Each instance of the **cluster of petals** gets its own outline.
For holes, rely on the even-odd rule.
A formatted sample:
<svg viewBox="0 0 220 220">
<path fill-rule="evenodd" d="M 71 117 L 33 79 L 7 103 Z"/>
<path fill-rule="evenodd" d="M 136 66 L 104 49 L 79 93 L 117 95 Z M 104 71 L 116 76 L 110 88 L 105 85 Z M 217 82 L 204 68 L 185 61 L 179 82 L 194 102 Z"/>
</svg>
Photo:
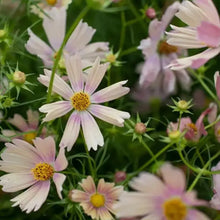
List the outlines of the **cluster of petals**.
<svg viewBox="0 0 220 220">
<path fill-rule="evenodd" d="M 4 192 L 16 192 L 27 188 L 29 188 L 11 200 L 14 203 L 13 206 L 19 205 L 22 211 L 26 211 L 28 214 L 32 211 L 37 211 L 42 205 L 45 201 L 48 195 L 50 187 L 50 179 L 52 178 L 55 184 L 57 192 L 60 198 L 62 198 L 61 193 L 62 189 L 62 185 L 65 180 L 65 175 L 57 172 L 64 170 L 67 166 L 67 161 L 64 153 L 64 149 L 60 149 L 59 153 L 56 159 L 55 158 L 56 150 L 55 143 L 53 138 L 49 136 L 45 139 L 37 138 L 33 141 L 35 147 L 27 142 L 19 139 L 13 139 L 11 143 L 6 143 L 6 148 L 1 155 L 0 166 L 0 170 L 4 171 L 8 173 L 0 177 L 0 183 Z M 50 167 L 55 172 L 52 172 L 50 178 L 43 180 L 38 179 L 34 176 L 33 169 L 40 164 L 46 164 L 46 167 Z M 48 173 L 47 169 L 45 172 Z"/>
<path fill-rule="evenodd" d="M 193 3 L 189 1 L 183 1 L 176 15 L 179 19 L 183 21 L 188 26 L 184 27 L 179 27 L 172 25 L 170 26 L 173 30 L 167 33 L 168 37 L 168 42 L 169 44 L 184 48 L 192 49 L 197 48 L 209 48 L 198 54 L 189 57 L 177 59 L 169 65 L 173 70 L 179 70 L 188 67 L 197 68 L 205 64 L 207 61 L 220 53 L 220 19 L 217 10 L 213 4 L 212 0 L 194 0 Z"/>
<path fill-rule="evenodd" d="M 205 201 L 197 199 L 195 191 L 185 191 L 186 186 L 186 182 L 184 174 L 182 170 L 178 168 L 174 167 L 170 163 L 166 163 L 162 165 L 159 171 L 160 177 L 154 175 L 146 172 L 141 173 L 139 177 L 135 178 L 130 182 L 130 187 L 137 191 L 133 192 L 125 192 L 120 196 L 119 201 L 115 206 L 116 210 L 117 216 L 121 218 L 123 217 L 127 218 L 132 217 L 140 217 L 141 220 L 193 220 L 197 219 L 202 220 L 208 220 L 209 218 L 199 211 L 193 208 L 196 206 L 206 205 Z"/>
<path fill-rule="evenodd" d="M 175 92 L 178 79 L 182 87 L 186 90 L 190 89 L 191 80 L 188 74 L 185 70 L 173 71 L 167 67 L 172 61 L 178 58 L 178 56 L 184 51 L 181 51 L 177 48 L 167 44 L 164 39 L 164 32 L 178 9 L 180 4 L 178 1 L 169 6 L 159 22 L 157 18 L 151 21 L 149 25 L 149 38 L 142 40 L 140 45 L 137 49 L 141 49 L 143 54 L 145 57 L 145 61 L 140 71 L 141 75 L 140 74 L 139 85 L 142 89 L 147 88 L 147 92 L 156 96 L 167 96 Z"/>
<path fill-rule="evenodd" d="M 186 132 L 184 137 L 188 140 L 194 141 L 198 141 L 201 137 L 202 135 L 206 136 L 207 135 L 207 131 L 205 129 L 203 121 L 205 116 L 209 114 L 212 110 L 211 106 L 210 108 L 208 108 L 203 112 L 201 114 L 194 125 L 190 117 L 185 117 L 181 118 L 181 121 L 176 123 L 171 122 L 168 126 L 168 131 L 166 132 L 174 131 L 178 130 L 178 123 L 179 125 L 179 131 L 182 132 Z"/>
<path fill-rule="evenodd" d="M 46 67 L 52 67 L 57 52 L 61 46 L 65 36 L 66 28 L 66 11 L 64 7 L 59 8 L 53 7 L 51 10 L 47 11 L 47 15 L 44 16 L 43 23 L 43 27 L 48 39 L 50 46 L 48 45 L 38 37 L 28 28 L 28 32 L 30 37 L 25 46 L 28 51 L 32 54 L 36 55 L 41 58 L 43 62 Z M 96 30 L 89 26 L 87 23 L 80 21 L 67 42 L 64 48 L 63 52 L 72 55 L 78 54 L 81 58 L 83 63 L 83 68 L 90 66 L 98 56 L 104 59 L 105 58 L 105 54 L 109 52 L 108 43 L 106 42 L 97 42 L 89 44 Z"/>
<path fill-rule="evenodd" d="M 111 213 L 115 214 L 114 205 L 116 204 L 119 197 L 123 191 L 123 187 L 121 186 L 114 186 L 114 183 L 105 182 L 104 179 L 100 179 L 98 183 L 97 188 L 92 177 L 88 176 L 85 180 L 84 178 L 80 184 L 81 188 L 82 186 L 83 191 L 75 189 L 70 192 L 70 199 L 75 202 L 79 202 L 81 206 L 86 214 L 92 217 L 92 219 L 101 220 L 112 220 L 114 219 Z"/>
<path fill-rule="evenodd" d="M 96 92 L 95 91 L 103 78 L 108 67 L 108 63 L 100 64 L 100 58 L 96 59 L 93 65 L 89 70 L 88 76 L 86 80 L 82 71 L 82 64 L 80 58 L 76 55 L 71 57 L 67 56 L 65 58 L 67 73 L 71 86 L 71 87 L 60 77 L 56 74 L 53 86 L 53 91 L 61 96 L 65 100 L 43 105 L 39 110 L 44 113 L 47 113 L 43 121 L 50 121 L 64 115 L 73 110 L 68 120 L 60 143 L 60 147 L 66 147 L 70 151 L 79 134 L 80 126 L 82 126 L 84 137 L 89 151 L 92 147 L 96 151 L 98 146 L 104 146 L 104 139 L 97 124 L 92 115 L 100 119 L 117 126 L 122 127 L 124 123 L 124 119 L 128 119 L 131 115 L 126 112 L 117 110 L 106 106 L 100 105 L 100 103 L 107 102 L 118 98 L 128 93 L 130 89 L 122 86 L 128 81 L 121 81 Z M 81 94 L 87 98 L 87 106 L 83 109 L 74 109 L 73 98 L 79 94 Z M 49 85 L 51 75 L 51 71 L 45 69 L 45 75 L 41 75 L 38 79 L 41 83 L 48 87 Z"/>
<path fill-rule="evenodd" d="M 9 118 L 7 121 L 14 126 L 20 130 L 18 131 L 17 131 L 9 129 L 4 129 L 2 130 L 2 134 L 7 137 L 14 137 L 23 139 L 31 143 L 33 138 L 35 138 L 37 134 L 36 131 L 38 130 L 39 120 L 39 113 L 38 111 L 34 111 L 30 109 L 26 112 L 27 116 L 27 120 L 26 120 L 19 114 L 15 114 L 13 118 Z M 45 137 L 46 135 L 47 129 L 44 127 L 42 130 L 40 137 Z M 23 136 L 19 135 L 20 134 L 17 134 L 22 132 L 26 132 Z M 7 139 L 2 138 L 1 140 L 3 141 L 7 141 Z"/>
</svg>

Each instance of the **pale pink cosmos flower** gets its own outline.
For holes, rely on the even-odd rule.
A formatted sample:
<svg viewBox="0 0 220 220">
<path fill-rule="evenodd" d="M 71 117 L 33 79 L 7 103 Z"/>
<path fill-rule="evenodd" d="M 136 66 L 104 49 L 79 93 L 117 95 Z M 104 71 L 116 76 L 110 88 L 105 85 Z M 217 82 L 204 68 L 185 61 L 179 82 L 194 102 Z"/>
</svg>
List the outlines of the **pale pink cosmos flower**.
<svg viewBox="0 0 220 220">
<path fill-rule="evenodd" d="M 170 163 L 166 163 L 160 168 L 159 173 L 161 178 L 150 173 L 144 172 L 130 182 L 130 186 L 137 191 L 133 192 L 125 192 L 120 196 L 119 201 L 115 206 L 116 210 L 116 214 L 119 218 L 124 217 L 139 217 L 143 220 L 208 220 L 209 218 L 199 211 L 193 208 L 195 206 L 206 205 L 205 201 L 197 199 L 194 191 L 185 192 L 186 186 L 186 182 L 184 174 L 182 170 L 174 167 Z"/>
<path fill-rule="evenodd" d="M 87 79 L 85 80 L 82 70 L 82 66 L 80 58 L 78 56 L 66 57 L 65 59 L 67 74 L 70 81 L 71 87 L 60 77 L 56 74 L 53 86 L 53 91 L 63 97 L 64 101 L 59 101 L 49 104 L 44 105 L 38 109 L 42 112 L 47 113 L 43 121 L 50 121 L 62 116 L 73 110 L 69 118 L 60 143 L 60 147 L 67 147 L 68 152 L 71 149 L 79 134 L 80 126 L 82 126 L 85 141 L 89 150 L 92 148 L 96 151 L 98 145 L 103 147 L 104 140 L 99 128 L 92 115 L 100 119 L 117 126 L 122 127 L 124 123 L 124 119 L 128 119 L 131 115 L 126 112 L 117 110 L 106 106 L 100 105 L 100 103 L 107 102 L 118 98 L 128 93 L 130 89 L 122 86 L 127 82 L 127 80 L 116 83 L 97 92 L 95 91 L 103 78 L 108 67 L 108 64 L 100 64 L 100 60 L 98 57 L 89 71 Z M 45 69 L 45 75 L 41 75 L 38 79 L 41 83 L 48 87 L 49 85 L 51 75 L 51 71 Z"/>
<path fill-rule="evenodd" d="M 64 149 L 60 149 L 59 153 L 56 159 L 55 158 L 56 151 L 54 139 L 51 137 L 44 138 L 46 139 L 36 138 L 33 142 L 35 147 L 27 142 L 19 139 L 13 139 L 11 143 L 6 143 L 6 149 L 2 152 L 1 156 L 2 160 L 0 160 L 0 170 L 4 171 L 9 173 L 0 177 L 0 185 L 3 185 L 2 190 L 5 192 L 16 192 L 28 188 L 28 189 L 17 196 L 10 201 L 14 202 L 13 206 L 19 205 L 22 211 L 26 211 L 26 213 L 30 213 L 32 211 L 37 211 L 42 205 L 45 201 L 48 195 L 50 187 L 50 180 L 53 179 L 56 187 L 57 192 L 60 198 L 62 198 L 61 192 L 62 190 L 62 185 L 65 180 L 65 175 L 57 172 L 64 170 L 67 166 L 67 160 L 64 153 Z"/>
<path fill-rule="evenodd" d="M 36 55 L 41 58 L 43 62 L 46 67 L 52 67 L 54 60 L 59 49 L 64 39 L 66 30 L 66 11 L 64 7 L 60 8 L 54 8 L 47 12 L 47 16 L 44 16 L 43 23 L 43 27 L 48 39 L 50 46 L 49 46 L 43 41 L 39 38 L 29 29 L 28 30 L 30 37 L 28 41 L 25 46 L 28 51 L 32 54 Z M 64 48 L 63 53 L 67 53 L 70 55 L 74 55 L 76 54 L 82 58 L 83 68 L 90 66 L 93 63 L 97 56 L 101 57 L 101 59 L 105 59 L 105 55 L 109 52 L 108 44 L 107 42 L 103 42 L 89 43 L 91 40 L 96 30 L 89 26 L 87 23 L 80 21 L 67 42 Z M 62 57 L 60 61 L 60 65 L 62 68 L 65 67 Z"/>
<path fill-rule="evenodd" d="M 123 187 L 121 186 L 114 186 L 114 183 L 105 182 L 103 178 L 99 180 L 97 188 L 92 177 L 88 176 L 85 180 L 84 178 L 80 184 L 81 188 L 82 186 L 83 191 L 79 190 L 72 190 L 70 193 L 70 199 L 75 202 L 79 202 L 84 211 L 87 215 L 91 216 L 92 219 L 101 220 L 114 220 L 114 219 L 111 213 L 115 214 L 115 211 L 113 207 L 117 202 L 118 199 L 120 195 L 123 191 Z"/>
<path fill-rule="evenodd" d="M 173 30 L 167 33 L 168 37 L 168 43 L 172 45 L 180 47 L 189 49 L 200 48 L 209 48 L 202 52 L 193 56 L 188 57 L 175 60 L 169 66 L 174 70 L 180 70 L 187 67 L 197 68 L 205 64 L 207 61 L 220 53 L 220 19 L 217 11 L 212 1 L 213 0 L 194 0 L 193 3 L 189 1 L 183 1 L 176 16 L 186 24 L 187 24 L 187 27 L 177 27 L 171 24 L 171 27 Z"/>
<path fill-rule="evenodd" d="M 178 58 L 179 54 L 183 52 L 176 47 L 167 44 L 164 38 L 164 32 L 178 9 L 180 4 L 178 1 L 169 6 L 165 13 L 162 17 L 161 22 L 155 19 L 150 22 L 149 29 L 149 38 L 142 40 L 140 45 L 137 49 L 141 49 L 143 54 L 145 57 L 145 62 L 141 68 L 140 73 L 139 86 L 144 89 L 148 89 L 152 95 L 152 90 L 155 91 L 153 94 L 160 94 L 157 96 L 166 97 L 175 92 L 177 81 L 177 79 L 185 91 L 190 89 L 191 80 L 188 74 L 185 70 L 173 71 L 166 66 L 171 63 L 170 62 Z"/>
<path fill-rule="evenodd" d="M 14 126 L 19 129 L 19 131 L 8 129 L 4 129 L 2 130 L 2 134 L 7 137 L 11 137 L 23 139 L 28 142 L 32 144 L 32 140 L 36 137 L 39 124 L 39 113 L 38 111 L 34 111 L 30 109 L 26 112 L 27 116 L 27 120 L 26 120 L 19 114 L 14 114 L 14 116 L 13 118 L 9 118 L 7 121 Z M 40 135 L 41 137 L 45 137 L 46 135 L 47 130 L 44 126 Z M 21 135 L 17 133 L 21 133 L 22 132 L 27 132 L 26 134 L 22 135 Z M 1 138 L 2 141 L 7 141 L 7 139 Z"/>
<path fill-rule="evenodd" d="M 38 15 L 39 17 L 43 18 L 45 14 L 46 13 L 48 13 L 45 11 L 52 9 L 54 7 L 58 8 L 65 7 L 65 9 L 67 9 L 69 4 L 73 1 L 71 0 L 42 0 L 36 5 L 32 5 L 31 8 L 31 12 Z"/>
</svg>

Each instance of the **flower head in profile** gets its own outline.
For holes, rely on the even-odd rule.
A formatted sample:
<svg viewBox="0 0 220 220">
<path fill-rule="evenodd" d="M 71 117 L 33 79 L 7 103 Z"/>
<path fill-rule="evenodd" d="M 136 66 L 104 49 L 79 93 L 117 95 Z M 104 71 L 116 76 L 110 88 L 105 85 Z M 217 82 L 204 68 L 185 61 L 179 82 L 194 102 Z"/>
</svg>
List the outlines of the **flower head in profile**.
<svg viewBox="0 0 220 220">
<path fill-rule="evenodd" d="M 8 122 L 19 129 L 19 131 L 4 129 L 2 130 L 2 134 L 7 137 L 14 137 L 23 139 L 28 142 L 32 144 L 32 140 L 36 137 L 39 123 L 39 113 L 38 111 L 34 111 L 30 109 L 26 112 L 27 116 L 27 121 L 19 114 L 15 114 L 14 117 L 7 120 Z M 40 137 L 45 137 L 47 131 L 45 127 L 42 130 Z M 25 133 L 24 135 L 17 134 L 22 132 L 26 132 Z M 8 139 L 4 140 L 4 138 L 0 140 L 6 141 Z"/>
<path fill-rule="evenodd" d="M 81 206 L 86 214 L 92 217 L 92 219 L 101 220 L 112 220 L 114 219 L 111 213 L 115 214 L 115 211 L 113 207 L 116 203 L 119 197 L 123 190 L 123 186 L 114 186 L 114 183 L 111 183 L 105 182 L 103 178 L 99 180 L 97 188 L 96 187 L 93 178 L 89 175 L 85 180 L 84 178 L 80 184 L 81 188 L 82 186 L 83 191 L 79 190 L 72 190 L 70 194 L 70 199 L 75 202 L 79 202 Z"/>
<path fill-rule="evenodd" d="M 170 163 L 166 163 L 161 166 L 159 173 L 161 178 L 147 172 L 141 173 L 139 177 L 135 178 L 131 181 L 130 186 L 137 192 L 125 192 L 120 196 L 119 201 L 115 206 L 117 215 L 119 217 L 141 217 L 141 219 L 146 220 L 190 220 L 194 219 L 203 220 L 208 220 L 209 218 L 199 211 L 193 208 L 196 206 L 206 205 L 206 201 L 198 200 L 196 197 L 196 193 L 192 191 L 185 192 L 186 184 L 185 177 L 183 171 L 178 168 L 173 167 Z"/>
<path fill-rule="evenodd" d="M 180 47 L 189 49 L 200 48 L 209 48 L 202 52 L 193 56 L 177 59 L 173 61 L 170 65 L 171 69 L 175 70 L 179 70 L 188 67 L 197 68 L 205 64 L 207 61 L 220 53 L 220 19 L 217 10 L 213 4 L 212 0 L 194 0 L 193 3 L 189 1 L 183 1 L 176 15 L 179 19 L 183 21 L 188 26 L 184 27 L 179 27 L 172 25 L 170 26 L 173 30 L 167 33 L 168 37 L 168 43 L 172 45 Z"/>
<path fill-rule="evenodd" d="M 43 121 L 50 121 L 64 115 L 73 110 L 74 110 L 70 116 L 67 123 L 60 143 L 60 147 L 66 147 L 70 151 L 79 134 L 80 126 L 82 126 L 85 141 L 89 150 L 92 148 L 97 151 L 97 145 L 103 146 L 104 140 L 99 128 L 92 115 L 112 124 L 122 127 L 125 119 L 129 118 L 130 114 L 126 112 L 117 110 L 106 106 L 100 105 L 100 103 L 107 102 L 118 98 L 128 93 L 130 89 L 122 86 L 128 81 L 123 81 L 116 83 L 97 92 L 95 92 L 101 81 L 108 67 L 108 64 L 100 64 L 100 59 L 97 58 L 89 72 L 86 82 L 82 69 L 81 59 L 77 56 L 71 57 L 67 56 L 65 60 L 68 77 L 70 81 L 71 87 L 60 77 L 56 74 L 53 86 L 53 91 L 63 97 L 65 100 L 43 105 L 39 110 L 42 112 L 47 113 Z M 51 75 L 51 71 L 45 69 L 45 75 L 41 75 L 38 79 L 41 83 L 48 87 L 49 85 Z"/>
<path fill-rule="evenodd" d="M 175 71 L 170 70 L 167 66 L 173 60 L 177 59 L 177 58 L 181 52 L 178 48 L 167 44 L 164 38 L 164 32 L 179 7 L 179 2 L 176 2 L 169 6 L 165 13 L 162 17 L 160 22 L 157 18 L 151 21 L 149 27 L 149 38 L 142 40 L 140 45 L 137 49 L 141 49 L 145 59 L 144 65 L 140 68 L 140 74 L 139 85 L 140 89 L 139 94 L 143 89 L 146 94 L 150 93 L 149 98 L 153 96 L 161 98 L 161 99 L 170 95 L 174 93 L 176 89 L 177 81 L 178 79 L 183 89 L 188 90 L 190 87 L 190 78 L 185 70 Z"/>
<path fill-rule="evenodd" d="M 32 5 L 31 8 L 31 12 L 38 15 L 38 16 L 43 18 L 45 14 L 46 12 L 47 14 L 47 10 L 49 10 L 53 8 L 54 7 L 58 8 L 65 7 L 65 9 L 67 9 L 69 4 L 73 1 L 71 0 L 40 0 L 40 2 L 36 5 Z"/>
<path fill-rule="evenodd" d="M 44 16 L 43 23 L 43 27 L 48 39 L 50 46 L 48 45 L 34 34 L 29 28 L 28 32 L 30 37 L 28 41 L 25 46 L 28 51 L 32 54 L 36 55 L 41 58 L 43 62 L 46 67 L 52 67 L 58 51 L 63 41 L 65 36 L 66 26 L 66 11 L 64 7 L 60 8 L 53 8 L 47 12 L 47 16 Z M 67 42 L 64 48 L 63 52 L 72 55 L 78 54 L 81 58 L 83 63 L 83 68 L 90 66 L 94 61 L 97 56 L 99 56 L 104 59 L 106 54 L 109 50 L 107 42 L 103 42 L 89 43 L 91 40 L 96 30 L 91 27 L 86 23 L 80 21 Z M 65 68 L 64 63 L 62 57 L 59 64 L 60 68 Z"/>
<path fill-rule="evenodd" d="M 54 139 L 51 137 L 44 138 L 46 139 L 36 138 L 33 142 L 35 147 L 27 142 L 17 139 L 13 139 L 11 143 L 6 143 L 6 148 L 1 155 L 2 160 L 0 160 L 0 170 L 4 171 L 8 173 L 0 177 L 0 183 L 4 192 L 16 192 L 28 188 L 28 189 L 17 196 L 10 201 L 14 202 L 13 206 L 19 205 L 22 210 L 28 213 L 32 211 L 37 211 L 42 205 L 45 201 L 48 195 L 50 187 L 50 180 L 53 179 L 59 196 L 61 198 L 62 185 L 65 180 L 65 175 L 57 172 L 64 170 L 67 166 L 67 160 L 64 153 L 64 149 L 60 149 L 59 153 L 56 159 L 55 158 L 56 151 Z"/>
</svg>

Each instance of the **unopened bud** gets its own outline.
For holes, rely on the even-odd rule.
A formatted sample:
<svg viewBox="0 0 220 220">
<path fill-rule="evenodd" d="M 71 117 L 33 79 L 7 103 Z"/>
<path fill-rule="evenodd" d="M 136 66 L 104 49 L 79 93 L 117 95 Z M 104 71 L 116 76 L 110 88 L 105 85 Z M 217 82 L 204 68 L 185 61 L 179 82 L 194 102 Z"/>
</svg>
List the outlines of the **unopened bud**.
<svg viewBox="0 0 220 220">
<path fill-rule="evenodd" d="M 114 178 L 114 182 L 117 183 L 119 183 L 125 180 L 126 178 L 126 173 L 123 171 L 117 171 L 115 174 Z"/>
<path fill-rule="evenodd" d="M 25 73 L 24 73 L 20 71 L 15 71 L 13 75 L 13 82 L 16 84 L 24 84 L 25 83 L 26 77 Z"/>
<path fill-rule="evenodd" d="M 148 8 L 145 13 L 148 18 L 152 19 L 156 17 L 156 13 L 154 9 L 152 8 Z"/>
<path fill-rule="evenodd" d="M 179 130 L 175 130 L 175 131 L 168 132 L 170 133 L 168 135 L 171 140 L 175 140 L 179 138 L 181 134 Z"/>
<path fill-rule="evenodd" d="M 144 123 L 140 122 L 136 124 L 135 127 L 135 132 L 138 134 L 144 134 L 146 131 L 146 125 Z"/>
<path fill-rule="evenodd" d="M 111 54 L 106 55 L 106 61 L 112 63 L 114 63 L 116 60 L 116 56 L 115 55 L 111 53 Z"/>
<path fill-rule="evenodd" d="M 188 102 L 184 100 L 180 100 L 179 102 L 178 100 L 177 106 L 179 109 L 183 111 L 188 109 L 189 107 L 189 106 Z"/>
</svg>

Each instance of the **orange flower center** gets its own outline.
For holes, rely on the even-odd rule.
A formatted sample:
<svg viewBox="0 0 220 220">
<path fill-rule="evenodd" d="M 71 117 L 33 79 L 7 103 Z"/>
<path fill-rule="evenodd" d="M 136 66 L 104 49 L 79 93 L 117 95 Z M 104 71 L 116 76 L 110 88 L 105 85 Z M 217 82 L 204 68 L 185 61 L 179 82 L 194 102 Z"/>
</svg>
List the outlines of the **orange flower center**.
<svg viewBox="0 0 220 220">
<path fill-rule="evenodd" d="M 46 0 L 46 1 L 49 5 L 54 6 L 57 2 L 57 0 Z"/>
<path fill-rule="evenodd" d="M 178 48 L 169 44 L 165 41 L 161 41 L 159 44 L 158 48 L 158 52 L 161 54 L 166 54 L 166 55 L 177 52 Z"/>
<path fill-rule="evenodd" d="M 89 95 L 87 93 L 81 92 L 77 92 L 79 93 L 75 93 L 71 98 L 72 104 L 75 109 L 79 111 L 81 111 L 86 110 L 89 106 L 91 104 Z"/>
<path fill-rule="evenodd" d="M 163 206 L 163 212 L 166 218 L 166 220 L 185 220 L 187 213 L 187 207 L 182 201 L 180 198 L 172 198 L 172 199 L 165 201 L 162 206 Z"/>
<path fill-rule="evenodd" d="M 195 124 L 194 123 L 190 123 L 189 122 L 188 127 L 194 131 L 196 134 L 198 130 Z"/>
<path fill-rule="evenodd" d="M 31 132 L 33 133 L 28 133 L 24 135 L 24 140 L 30 143 L 31 144 L 34 142 L 32 141 L 36 136 L 36 132 Z"/>
<path fill-rule="evenodd" d="M 35 179 L 38 180 L 43 181 L 48 180 L 52 177 L 53 177 L 54 172 L 54 168 L 50 165 L 46 163 L 39 163 L 34 167 L 36 168 L 31 169 L 31 170 L 33 174 Z"/>
<path fill-rule="evenodd" d="M 93 194 L 90 198 L 90 201 L 94 207 L 98 208 L 104 206 L 105 202 L 105 200 L 104 196 L 98 193 Z"/>
</svg>

